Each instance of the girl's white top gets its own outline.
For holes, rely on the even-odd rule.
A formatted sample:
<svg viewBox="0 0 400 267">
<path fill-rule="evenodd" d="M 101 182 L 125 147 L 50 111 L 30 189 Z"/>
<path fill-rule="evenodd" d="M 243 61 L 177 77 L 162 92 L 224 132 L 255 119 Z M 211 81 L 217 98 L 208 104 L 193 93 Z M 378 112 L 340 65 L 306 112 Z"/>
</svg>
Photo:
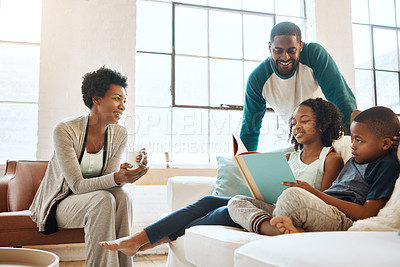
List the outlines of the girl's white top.
<svg viewBox="0 0 400 267">
<path fill-rule="evenodd" d="M 332 148 L 333 147 L 323 147 L 319 156 L 319 158 L 310 164 L 306 164 L 301 161 L 300 157 L 303 150 L 292 152 L 289 158 L 288 162 L 294 175 L 295 179 L 301 180 L 306 182 L 315 188 L 319 190 L 321 189 L 321 185 L 324 172 L 324 165 L 326 157 Z"/>
</svg>

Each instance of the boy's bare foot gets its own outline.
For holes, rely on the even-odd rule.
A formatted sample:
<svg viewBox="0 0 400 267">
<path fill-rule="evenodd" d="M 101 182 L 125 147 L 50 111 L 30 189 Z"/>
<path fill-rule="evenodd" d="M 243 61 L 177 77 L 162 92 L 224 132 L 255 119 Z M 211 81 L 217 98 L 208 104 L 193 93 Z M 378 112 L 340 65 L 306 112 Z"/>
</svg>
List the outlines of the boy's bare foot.
<svg viewBox="0 0 400 267">
<path fill-rule="evenodd" d="M 305 232 L 305 230 L 301 228 L 298 228 L 294 226 L 292 220 L 287 216 L 281 216 L 279 217 L 275 217 L 270 220 L 270 223 L 271 225 L 276 227 L 280 232 L 281 233 L 285 234 L 294 233 Z"/>
<path fill-rule="evenodd" d="M 267 219 L 262 222 L 259 227 L 258 232 L 263 235 L 273 236 L 282 234 L 276 226 L 272 225 L 271 224 L 269 219 Z"/>
<path fill-rule="evenodd" d="M 140 247 L 138 251 L 144 251 L 155 247 L 162 244 L 171 242 L 172 241 L 168 238 L 170 237 L 164 237 L 164 238 L 157 242 L 153 244 L 149 243 L 146 244 L 141 247 Z"/>
<path fill-rule="evenodd" d="M 132 235 L 115 240 L 111 241 L 107 241 L 99 242 L 99 245 L 105 249 L 111 250 L 114 251 L 120 251 L 126 255 L 129 256 L 134 256 L 141 247 L 149 242 L 147 235 L 143 229 L 142 231 L 134 235 Z"/>
</svg>

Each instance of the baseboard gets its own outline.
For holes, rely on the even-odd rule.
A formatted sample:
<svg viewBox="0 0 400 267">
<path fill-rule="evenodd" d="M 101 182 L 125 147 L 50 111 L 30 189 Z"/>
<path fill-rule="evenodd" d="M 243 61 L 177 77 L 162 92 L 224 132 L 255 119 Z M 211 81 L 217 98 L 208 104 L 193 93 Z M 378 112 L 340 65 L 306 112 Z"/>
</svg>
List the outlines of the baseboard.
<svg viewBox="0 0 400 267">
<path fill-rule="evenodd" d="M 60 245 L 56 245 L 36 246 L 29 246 L 29 248 L 38 249 L 48 251 L 54 253 L 59 256 L 60 260 L 65 262 L 68 261 L 82 261 L 86 260 L 86 253 L 84 244 L 64 244 Z M 154 248 L 146 250 L 147 251 L 138 252 L 138 255 L 159 255 L 168 254 L 169 246 L 168 244 L 162 244 Z"/>
</svg>

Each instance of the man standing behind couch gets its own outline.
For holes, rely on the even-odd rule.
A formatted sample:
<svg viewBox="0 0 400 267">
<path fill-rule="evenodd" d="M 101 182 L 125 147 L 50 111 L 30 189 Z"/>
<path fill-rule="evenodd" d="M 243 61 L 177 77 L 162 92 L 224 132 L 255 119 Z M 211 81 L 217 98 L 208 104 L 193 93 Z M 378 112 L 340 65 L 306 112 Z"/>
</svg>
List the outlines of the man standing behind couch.
<svg viewBox="0 0 400 267">
<path fill-rule="evenodd" d="M 320 97 L 324 98 L 336 105 L 343 115 L 343 119 L 348 134 L 351 112 L 356 109 L 356 102 L 355 97 L 331 56 L 322 46 L 316 43 L 304 43 L 301 39 L 301 32 L 298 26 L 290 22 L 281 22 L 273 27 L 270 36 L 269 48 L 271 55 L 254 70 L 248 78 L 245 99 L 243 118 L 240 136 L 243 142 L 249 151 L 256 151 L 257 149 L 262 119 L 266 111 L 266 101 L 285 122 L 289 121 L 292 112 L 304 99 Z"/>
</svg>

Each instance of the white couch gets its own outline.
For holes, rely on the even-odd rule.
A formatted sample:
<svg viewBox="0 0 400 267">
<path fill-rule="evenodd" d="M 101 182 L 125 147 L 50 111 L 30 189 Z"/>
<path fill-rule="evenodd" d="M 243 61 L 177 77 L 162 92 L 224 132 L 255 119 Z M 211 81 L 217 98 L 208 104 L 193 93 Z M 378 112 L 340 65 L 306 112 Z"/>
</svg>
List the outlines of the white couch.
<svg viewBox="0 0 400 267">
<path fill-rule="evenodd" d="M 375 232 L 371 231 L 357 232 L 352 231 L 340 232 L 327 232 L 294 234 L 271 237 L 261 235 L 234 228 L 222 226 L 197 226 L 187 229 L 185 235 L 170 244 L 167 266 L 172 267 L 194 266 L 205 267 L 229 267 L 234 266 L 238 267 L 269 266 L 400 266 L 400 234 L 394 229 L 399 229 L 397 224 L 392 228 L 382 228 L 391 232 Z M 203 196 L 212 194 L 216 177 L 181 176 L 168 179 L 167 192 L 169 208 L 173 211 L 192 203 Z M 393 214 L 398 211 L 400 213 L 400 179 L 397 180 L 395 192 L 388 203 L 392 206 L 390 211 L 385 207 L 387 213 Z M 334 147 L 345 159 L 349 157 L 349 151 L 342 150 L 338 145 Z M 358 226 L 361 230 L 367 222 L 361 222 Z M 400 214 L 396 214 L 400 222 Z M 396 196 L 396 200 L 391 199 Z"/>
</svg>

